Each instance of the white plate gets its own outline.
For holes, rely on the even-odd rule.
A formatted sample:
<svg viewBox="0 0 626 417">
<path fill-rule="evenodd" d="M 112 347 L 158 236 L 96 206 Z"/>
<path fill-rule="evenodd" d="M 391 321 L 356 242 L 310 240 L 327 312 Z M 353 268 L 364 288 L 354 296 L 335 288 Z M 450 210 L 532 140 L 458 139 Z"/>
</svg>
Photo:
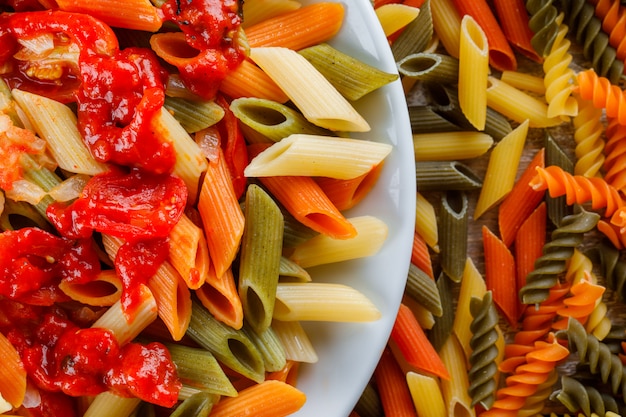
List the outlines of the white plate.
<svg viewBox="0 0 626 417">
<path fill-rule="evenodd" d="M 383 141 L 395 146 L 386 162 L 380 179 L 375 188 L 359 206 L 346 213 L 348 217 L 364 214 L 373 215 L 383 220 L 389 227 L 389 235 L 382 249 L 373 257 L 311 269 L 314 281 L 339 282 L 355 287 L 371 299 L 382 313 L 382 319 L 371 323 L 303 323 L 319 356 L 319 363 L 302 365 L 297 386 L 308 396 L 305 405 L 295 416 L 302 417 L 347 417 L 353 408 L 373 372 L 388 339 L 404 289 L 409 263 L 414 230 L 416 187 L 412 139 L 406 101 L 400 82 L 396 81 L 372 93 L 355 103 L 355 107 L 369 122 L 372 131 L 352 136 Z M 384 71 L 397 73 L 395 62 L 377 17 L 369 0 L 340 0 L 346 6 L 346 17 L 340 33 L 330 43 L 336 48 Z M 304 0 L 303 5 L 314 1 Z"/>
</svg>

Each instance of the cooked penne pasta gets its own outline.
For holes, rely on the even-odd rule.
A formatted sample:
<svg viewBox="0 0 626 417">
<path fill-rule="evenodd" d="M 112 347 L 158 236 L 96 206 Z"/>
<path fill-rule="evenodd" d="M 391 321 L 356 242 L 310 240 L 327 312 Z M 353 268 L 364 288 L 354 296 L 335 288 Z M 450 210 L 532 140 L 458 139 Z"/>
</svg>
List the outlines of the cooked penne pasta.
<svg viewBox="0 0 626 417">
<path fill-rule="evenodd" d="M 121 281 L 114 270 L 102 270 L 95 279 L 85 283 L 75 283 L 64 280 L 59 284 L 59 288 L 68 296 L 72 299 L 87 305 L 96 306 L 111 306 L 120 299 L 122 291 L 122 285 Z"/>
<path fill-rule="evenodd" d="M 272 142 L 277 142 L 293 134 L 331 135 L 331 132 L 319 127 L 310 122 L 299 112 L 288 106 L 275 101 L 253 97 L 242 97 L 231 101 L 230 108 L 234 114 L 243 124 L 259 134 L 267 141 Z"/>
<path fill-rule="evenodd" d="M 315 363 L 319 360 L 315 349 L 300 322 L 296 321 L 290 321 L 272 320 L 272 328 L 280 341 L 284 350 L 286 359 L 299 362 L 310 363 Z"/>
<path fill-rule="evenodd" d="M 378 252 L 386 240 L 388 233 L 388 226 L 381 220 L 371 216 L 360 216 L 347 219 L 356 228 L 356 236 L 348 239 L 336 239 L 323 234 L 318 235 L 295 247 L 289 259 L 295 262 L 303 268 L 338 262 L 370 256 Z"/>
<path fill-rule="evenodd" d="M 183 215 L 179 221 L 174 227 L 170 233 L 169 237 L 170 241 L 169 260 L 172 265 L 179 273 L 190 289 L 196 289 L 203 285 L 209 272 L 210 259 L 206 239 L 203 230 L 192 222 L 186 215 Z"/>
<path fill-rule="evenodd" d="M 257 333 L 263 332 L 270 326 L 274 308 L 276 288 L 279 278 L 284 222 L 283 217 L 278 206 L 268 194 L 257 185 L 251 184 L 247 190 L 245 200 L 245 212 L 246 226 L 243 233 L 240 254 L 238 284 L 238 290 L 247 322 Z"/>
<path fill-rule="evenodd" d="M 352 179 L 365 174 L 378 165 L 388 156 L 392 148 L 390 144 L 376 142 L 367 140 L 299 134 L 294 134 L 274 144 L 254 157 L 246 167 L 243 173 L 248 177 L 283 176 L 319 176 L 340 179 Z"/>
<path fill-rule="evenodd" d="M 15 89 L 11 92 L 13 97 L 27 116 L 37 134 L 47 142 L 51 154 L 61 168 L 70 172 L 93 175 L 107 171 L 107 167 L 93 158 L 83 141 L 77 126 L 77 118 L 68 106 L 54 100 L 28 92 Z"/>
<path fill-rule="evenodd" d="M 285 351 L 278 336 L 276 334 L 271 326 L 269 326 L 262 331 L 258 332 L 246 323 L 243 329 L 257 348 L 263 359 L 264 365 L 266 372 L 278 372 L 286 366 L 287 362 Z"/>
<path fill-rule="evenodd" d="M 209 101 L 192 100 L 183 98 L 166 96 L 164 106 L 175 118 L 188 133 L 194 133 L 211 126 L 220 121 L 224 115 L 224 109 L 213 100 Z"/>
<path fill-rule="evenodd" d="M 365 132 L 370 130 L 369 124 L 318 70 L 302 56 L 290 49 L 278 47 L 260 47 L 251 49 L 250 58 L 265 71 L 282 89 L 308 120 L 317 125 L 332 130 L 341 131 Z"/>
<path fill-rule="evenodd" d="M 285 417 L 296 412 L 304 405 L 306 398 L 305 394 L 294 387 L 286 383 L 274 380 L 267 380 L 240 391 L 238 396 L 233 398 L 224 399 L 220 401 L 211 409 L 211 417 L 243 417 L 253 415 L 259 417 Z"/>
<path fill-rule="evenodd" d="M 351 101 L 355 101 L 389 83 L 398 79 L 398 74 L 384 72 L 366 63 L 340 51 L 328 44 L 324 43 L 297 51 L 303 56 L 346 98 Z"/>
<path fill-rule="evenodd" d="M 380 312 L 377 308 L 364 294 L 353 288 L 342 284 L 320 283 L 279 283 L 276 292 L 276 302 L 274 312 L 274 319 L 284 321 L 321 321 L 344 322 L 365 322 L 379 320 Z"/>
<path fill-rule="evenodd" d="M 19 354 L 15 347 L 4 334 L 0 334 L 0 354 L 3 361 L 3 365 L 0 369 L 0 399 L 9 403 L 7 411 L 9 411 L 13 408 L 19 408 L 22 404 L 26 395 L 27 383 L 27 374 Z"/>
<path fill-rule="evenodd" d="M 204 284 L 194 292 L 198 299 L 207 310 L 218 320 L 226 324 L 235 329 L 240 329 L 243 325 L 243 307 L 237 289 L 234 276 L 230 268 L 222 276 L 217 276 L 213 267 L 210 267 L 208 276 Z"/>
<path fill-rule="evenodd" d="M 295 0 L 248 0 L 243 5 L 243 14 L 245 18 L 241 24 L 244 29 L 278 15 L 295 10 L 301 7 L 301 3 Z"/>
<path fill-rule="evenodd" d="M 140 399 L 132 397 L 123 397 L 110 391 L 105 391 L 95 397 L 84 414 L 84 417 L 108 417 L 112 416 L 121 417 L 130 417 L 141 402 Z"/>
<path fill-rule="evenodd" d="M 112 26 L 137 30 L 152 32 L 159 30 L 162 24 L 162 19 L 157 8 L 148 0 L 128 0 L 124 1 L 114 0 L 99 0 L 86 2 L 78 0 L 58 0 L 57 3 L 59 8 L 63 10 L 88 14 L 98 18 Z"/>
</svg>

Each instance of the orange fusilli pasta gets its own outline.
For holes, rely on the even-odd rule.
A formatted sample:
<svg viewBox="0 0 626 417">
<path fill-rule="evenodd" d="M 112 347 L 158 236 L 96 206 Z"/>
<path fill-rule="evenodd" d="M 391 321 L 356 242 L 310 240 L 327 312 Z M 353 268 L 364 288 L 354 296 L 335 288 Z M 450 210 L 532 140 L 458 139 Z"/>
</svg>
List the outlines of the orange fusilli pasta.
<svg viewBox="0 0 626 417">
<path fill-rule="evenodd" d="M 626 93 L 619 88 L 619 86 L 612 84 L 608 78 L 598 76 L 594 70 L 590 69 L 579 72 L 577 76 L 578 88 L 578 92 L 583 99 L 592 100 L 594 107 L 605 109 L 607 117 L 617 118 L 620 124 L 626 124 Z"/>
</svg>

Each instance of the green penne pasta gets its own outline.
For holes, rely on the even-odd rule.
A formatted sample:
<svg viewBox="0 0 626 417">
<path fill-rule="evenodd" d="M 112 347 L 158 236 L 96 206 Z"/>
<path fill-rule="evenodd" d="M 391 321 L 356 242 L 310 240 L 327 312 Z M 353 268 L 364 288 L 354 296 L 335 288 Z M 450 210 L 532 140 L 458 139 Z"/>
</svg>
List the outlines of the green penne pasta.
<svg viewBox="0 0 626 417">
<path fill-rule="evenodd" d="M 407 295 L 420 304 L 435 316 L 440 317 L 443 313 L 443 309 L 439 292 L 437 285 L 427 274 L 412 263 L 409 266 L 406 288 L 405 291 Z"/>
<path fill-rule="evenodd" d="M 284 223 L 282 214 L 278 206 L 269 195 L 257 185 L 253 184 L 248 187 L 245 200 L 245 213 L 246 223 L 242 239 L 240 258 L 238 290 L 247 321 L 257 333 L 263 332 L 270 326 L 274 309 L 276 289 L 278 283 Z"/>
<path fill-rule="evenodd" d="M 213 406 L 219 400 L 219 396 L 204 391 L 200 391 L 195 393 L 185 400 L 179 405 L 176 408 L 170 416 L 171 417 L 208 417 Z"/>
<path fill-rule="evenodd" d="M 397 79 L 399 75 L 384 72 L 340 51 L 325 43 L 322 43 L 299 51 L 319 72 L 323 74 L 334 87 L 347 99 L 353 101 L 357 100 L 369 93 Z"/>
<path fill-rule="evenodd" d="M 60 184 L 62 180 L 54 173 L 34 160 L 31 156 L 24 154 L 21 159 L 21 165 L 23 170 L 23 175 L 24 179 L 37 185 L 47 192 L 56 186 Z M 40 214 L 45 217 L 47 206 L 55 200 L 47 194 L 35 207 Z"/>
<path fill-rule="evenodd" d="M 167 343 L 167 347 L 176 366 L 178 375 L 182 383 L 191 387 L 210 393 L 232 397 L 237 395 L 237 391 L 228 378 L 211 352 L 205 349 L 186 346 L 178 344 Z"/>
<path fill-rule="evenodd" d="M 455 84 L 458 80 L 458 59 L 447 55 L 432 53 L 421 53 L 409 54 L 397 62 L 398 70 L 402 76 L 429 83 Z"/>
<path fill-rule="evenodd" d="M 443 346 L 452 332 L 455 314 L 453 284 L 449 277 L 444 273 L 442 272 L 439 276 L 436 282 L 440 298 L 442 309 L 442 315 L 434 317 L 434 324 L 428 333 L 428 337 L 435 350 L 439 351 Z"/>
<path fill-rule="evenodd" d="M 432 17 L 429 0 L 427 0 L 420 6 L 418 16 L 404 28 L 402 32 L 392 44 L 391 49 L 396 62 L 411 54 L 421 52 L 427 47 L 433 35 L 433 26 Z"/>
<path fill-rule="evenodd" d="M 256 347 L 243 330 L 236 330 L 214 318 L 198 301 L 194 300 L 192 304 L 192 314 L 186 334 L 202 347 L 210 351 L 218 360 L 231 369 L 252 380 L 258 382 L 263 381 L 265 373 L 263 358 Z"/>
<path fill-rule="evenodd" d="M 309 273 L 305 269 L 301 267 L 296 263 L 284 256 L 281 256 L 280 260 L 279 273 L 279 280 L 282 282 L 307 282 L 311 281 L 311 277 Z"/>
<path fill-rule="evenodd" d="M 439 244 L 440 251 L 439 254 L 440 263 L 443 270 L 454 282 L 460 282 L 463 275 L 467 253 L 469 206 L 468 196 L 463 192 L 450 191 L 441 195 L 438 226 Z"/>
<path fill-rule="evenodd" d="M 263 358 L 266 371 L 269 372 L 273 372 L 281 370 L 286 364 L 286 359 L 285 352 L 281 343 L 271 326 L 258 333 L 250 327 L 249 323 L 244 323 L 244 330 L 251 340 L 255 345 Z"/>
<path fill-rule="evenodd" d="M 448 132 L 462 130 L 459 126 L 447 119 L 430 106 L 419 105 L 408 106 L 409 113 L 409 117 L 413 134 L 437 132 Z"/>
<path fill-rule="evenodd" d="M 369 381 L 357 402 L 355 406 L 355 410 L 360 417 L 378 417 L 384 415 L 382 404 L 379 394 L 372 381 Z"/>
<path fill-rule="evenodd" d="M 223 108 L 213 101 L 194 101 L 182 98 L 174 97 L 165 97 L 164 107 L 169 110 L 188 133 L 194 133 L 211 126 L 215 124 L 221 120 L 225 113 Z"/>
<path fill-rule="evenodd" d="M 416 163 L 416 174 L 417 186 L 421 191 L 436 190 L 471 190 L 480 188 L 482 185 L 482 180 L 467 166 L 457 161 L 425 161 Z"/>
<path fill-rule="evenodd" d="M 256 139 L 252 141 L 257 142 L 262 141 L 269 142 L 277 142 L 286 137 L 296 133 L 313 134 L 325 136 L 332 134 L 327 130 L 315 125 L 307 120 L 301 113 L 285 105 L 271 100 L 258 98 L 247 98 L 245 97 L 236 99 L 231 102 L 230 109 L 243 125 L 249 127 L 248 131 L 254 132 L 266 140 Z"/>
<path fill-rule="evenodd" d="M 284 220 L 283 244 L 283 248 L 290 249 L 294 248 L 306 241 L 318 235 L 318 232 L 304 225 L 293 217 L 288 211 L 281 208 Z"/>
<path fill-rule="evenodd" d="M 561 167 L 565 171 L 571 174 L 574 174 L 574 163 L 555 140 L 546 132 L 544 137 L 545 157 L 545 166 L 555 165 Z M 565 195 L 557 197 L 550 197 L 548 193 L 545 197 L 548 217 L 555 226 L 559 227 L 563 218 L 573 213 L 572 205 L 567 204 Z"/>
</svg>

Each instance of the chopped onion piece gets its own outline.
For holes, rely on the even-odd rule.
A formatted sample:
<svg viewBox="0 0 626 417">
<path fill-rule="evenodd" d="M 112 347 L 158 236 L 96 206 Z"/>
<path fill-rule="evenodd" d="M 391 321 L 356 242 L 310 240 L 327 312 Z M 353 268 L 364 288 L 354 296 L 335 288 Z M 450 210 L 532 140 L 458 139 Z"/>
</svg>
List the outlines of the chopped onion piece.
<svg viewBox="0 0 626 417">
<path fill-rule="evenodd" d="M 51 189 L 48 194 L 55 200 L 63 202 L 72 200 L 78 198 L 84 187 L 91 177 L 83 174 L 77 174 L 70 177 Z"/>
<path fill-rule="evenodd" d="M 24 201 L 34 205 L 38 204 L 47 194 L 42 188 L 35 184 L 29 181 L 21 179 L 22 180 L 17 180 L 12 183 L 13 186 L 11 190 L 5 191 L 6 197 L 12 200 L 17 201 Z"/>
</svg>

